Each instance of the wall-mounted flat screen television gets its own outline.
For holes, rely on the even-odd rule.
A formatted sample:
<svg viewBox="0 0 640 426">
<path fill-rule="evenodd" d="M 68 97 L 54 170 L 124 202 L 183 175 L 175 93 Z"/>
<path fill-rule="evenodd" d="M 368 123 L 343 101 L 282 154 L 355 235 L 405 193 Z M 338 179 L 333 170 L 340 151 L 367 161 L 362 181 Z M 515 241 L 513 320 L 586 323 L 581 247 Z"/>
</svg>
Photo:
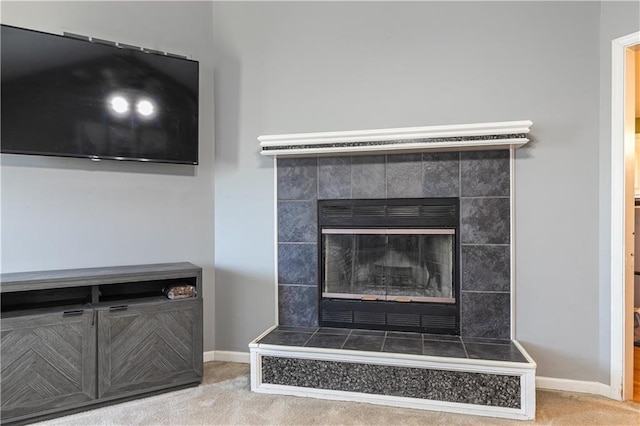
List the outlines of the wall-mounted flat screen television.
<svg viewBox="0 0 640 426">
<path fill-rule="evenodd" d="M 91 158 L 95 160 L 106 159 L 144 161 L 187 164 L 198 164 L 198 62 L 166 54 L 149 52 L 139 48 L 130 48 L 3 25 L 1 29 L 0 71 L 1 87 L 0 148 L 2 153 Z"/>
</svg>

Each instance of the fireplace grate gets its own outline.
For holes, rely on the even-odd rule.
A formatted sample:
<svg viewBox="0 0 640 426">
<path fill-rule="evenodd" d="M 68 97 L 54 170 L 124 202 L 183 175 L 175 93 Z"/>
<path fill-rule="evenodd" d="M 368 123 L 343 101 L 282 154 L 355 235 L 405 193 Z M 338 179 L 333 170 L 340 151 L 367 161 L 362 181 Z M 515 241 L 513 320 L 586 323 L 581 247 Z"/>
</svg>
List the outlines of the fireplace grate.
<svg viewBox="0 0 640 426">
<path fill-rule="evenodd" d="M 419 215 L 421 218 L 428 219 L 436 219 L 456 217 L 457 215 L 456 210 L 456 206 L 450 205 L 430 205 L 428 206 L 420 206 Z"/>
<path fill-rule="evenodd" d="M 333 205 L 326 205 L 321 208 L 321 216 L 331 218 L 336 217 L 353 217 L 353 206 Z"/>
<path fill-rule="evenodd" d="M 385 217 L 386 213 L 385 212 L 385 205 L 354 205 L 353 208 L 353 217 Z"/>
<path fill-rule="evenodd" d="M 420 315 L 416 314 L 389 313 L 387 315 L 387 321 L 388 325 L 394 326 L 407 327 L 420 327 Z"/>
<path fill-rule="evenodd" d="M 377 325 L 386 325 L 386 314 L 383 312 L 370 312 L 354 311 L 354 323 Z"/>
<path fill-rule="evenodd" d="M 420 320 L 422 328 L 456 329 L 456 320 L 455 316 L 451 315 L 422 315 Z"/>
<path fill-rule="evenodd" d="M 388 205 L 387 208 L 387 216 L 392 218 L 397 217 L 408 217 L 415 218 L 420 217 L 420 206 L 416 205 Z"/>
<path fill-rule="evenodd" d="M 321 309 L 321 321 L 325 326 L 342 327 L 346 326 L 351 327 L 366 327 L 384 329 L 424 332 L 437 332 L 451 334 L 457 334 L 456 315 L 429 315 L 410 313 L 386 312 L 372 312 L 353 310 L 345 310 L 337 311 Z"/>
<path fill-rule="evenodd" d="M 332 311 L 322 310 L 322 320 L 326 322 L 342 323 L 349 324 L 353 323 L 353 311 Z"/>
<path fill-rule="evenodd" d="M 321 326 L 448 334 L 459 334 L 459 259 L 460 251 L 459 226 L 460 198 L 444 198 L 343 199 L 317 200 L 319 304 L 318 319 Z M 422 300 L 392 300 L 388 297 L 379 297 L 374 290 L 382 286 L 386 296 L 392 288 L 394 297 L 407 294 L 405 290 L 395 292 L 395 287 L 409 286 L 422 281 L 431 286 L 429 291 L 446 289 L 447 299 L 426 297 Z M 361 264 L 371 264 L 389 269 L 393 266 L 397 269 L 392 276 L 398 279 L 379 282 L 380 273 L 374 268 L 355 268 Z M 443 271 L 452 276 L 445 287 L 434 285 Z M 339 291 L 329 291 L 325 285 L 350 282 L 349 286 L 336 287 Z M 408 265 L 416 258 L 420 259 L 419 267 L 411 269 L 411 275 L 407 275 Z M 391 256 L 397 264 L 383 266 L 378 259 L 387 261 Z M 449 243 L 437 245 L 436 240 L 444 234 Z M 336 267 L 328 268 L 325 264 L 329 258 Z M 434 273 L 426 277 L 424 269 Z M 445 254 L 448 263 L 442 259 L 441 252 Z M 405 235 L 420 235 L 412 239 Z M 434 265 L 448 265 L 445 269 Z M 366 297 L 375 293 L 377 297 Z M 388 246 L 390 255 L 386 255 Z"/>
<path fill-rule="evenodd" d="M 458 226 L 458 203 L 457 199 L 440 198 L 442 199 L 402 199 L 380 200 L 318 200 L 318 217 L 320 226 L 329 226 L 333 225 L 344 226 L 414 226 L 425 227 Z"/>
</svg>

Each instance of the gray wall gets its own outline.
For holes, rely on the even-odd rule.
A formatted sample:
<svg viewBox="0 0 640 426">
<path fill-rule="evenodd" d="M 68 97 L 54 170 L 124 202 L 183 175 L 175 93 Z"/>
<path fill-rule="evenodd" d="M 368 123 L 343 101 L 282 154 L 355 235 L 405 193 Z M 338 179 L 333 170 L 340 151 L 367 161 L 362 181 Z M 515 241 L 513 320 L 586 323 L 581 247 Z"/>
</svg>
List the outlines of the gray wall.
<svg viewBox="0 0 640 426">
<path fill-rule="evenodd" d="M 548 2 L 397 3 L 300 3 L 214 3 L 216 93 L 216 223 L 217 349 L 246 350 L 246 343 L 275 322 L 273 163 L 259 157 L 257 135 L 532 119 L 532 144 L 517 153 L 515 176 L 516 294 L 516 334 L 539 364 L 539 375 L 597 381 L 610 366 L 600 361 L 599 314 L 599 165 L 600 3 Z"/>
<path fill-rule="evenodd" d="M 201 63 L 201 165 L 194 169 L 164 165 L 144 165 L 2 155 L 2 266 L 3 272 L 187 260 L 205 267 L 205 350 L 214 349 L 214 307 L 216 350 L 246 351 L 248 342 L 275 322 L 274 161 L 260 157 L 256 137 L 261 134 L 323 131 L 532 119 L 532 144 L 518 152 L 516 164 L 516 335 L 539 363 L 539 375 L 609 383 L 609 165 L 610 39 L 639 30 L 637 3 L 587 2 L 355 3 L 327 3 L 45 2 L 2 2 L 2 22 L 56 33 L 68 31 L 191 55 Z M 215 213 L 213 206 L 213 102 L 214 84 L 216 91 Z M 214 263 L 216 283 L 215 301 L 213 291 Z"/>
<path fill-rule="evenodd" d="M 214 344 L 213 263 L 213 122 L 208 118 L 213 116 L 212 30 L 210 3 L 86 2 L 6 2 L 2 1 L 2 23 L 57 33 L 68 31 L 187 55 L 200 61 L 200 165 L 196 167 L 154 164 L 101 162 L 95 163 L 88 160 L 2 155 L 2 272 L 183 261 L 189 261 L 204 268 L 205 325 L 205 350 L 212 350 Z"/>
</svg>

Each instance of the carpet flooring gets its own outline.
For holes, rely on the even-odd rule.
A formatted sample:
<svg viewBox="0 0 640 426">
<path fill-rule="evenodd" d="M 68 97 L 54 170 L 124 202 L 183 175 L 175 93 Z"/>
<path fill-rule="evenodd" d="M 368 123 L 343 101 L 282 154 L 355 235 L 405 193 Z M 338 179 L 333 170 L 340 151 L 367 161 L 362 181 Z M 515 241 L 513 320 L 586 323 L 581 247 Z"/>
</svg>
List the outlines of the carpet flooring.
<svg viewBox="0 0 640 426">
<path fill-rule="evenodd" d="M 206 364 L 203 384 L 197 387 L 149 397 L 46 421 L 38 424 L 55 426 L 120 425 L 521 425 L 526 424 L 561 425 L 640 425 L 640 403 L 615 401 L 601 397 L 583 394 L 553 391 L 538 391 L 536 421 L 529 422 L 372 405 L 363 403 L 343 402 L 306 398 L 252 393 L 250 389 L 249 364 L 211 362 Z"/>
</svg>

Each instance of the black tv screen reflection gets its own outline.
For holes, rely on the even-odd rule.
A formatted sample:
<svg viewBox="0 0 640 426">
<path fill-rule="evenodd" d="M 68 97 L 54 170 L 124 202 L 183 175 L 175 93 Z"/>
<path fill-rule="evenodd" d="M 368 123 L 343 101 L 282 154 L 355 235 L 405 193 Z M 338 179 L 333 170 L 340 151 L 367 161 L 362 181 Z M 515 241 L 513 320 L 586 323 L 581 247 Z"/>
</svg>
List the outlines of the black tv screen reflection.
<svg viewBox="0 0 640 426">
<path fill-rule="evenodd" d="M 82 40 L 3 25 L 1 29 L 1 93 L 0 145 L 2 153 L 145 161 L 188 164 L 198 164 L 198 62 L 190 60 Z"/>
</svg>

